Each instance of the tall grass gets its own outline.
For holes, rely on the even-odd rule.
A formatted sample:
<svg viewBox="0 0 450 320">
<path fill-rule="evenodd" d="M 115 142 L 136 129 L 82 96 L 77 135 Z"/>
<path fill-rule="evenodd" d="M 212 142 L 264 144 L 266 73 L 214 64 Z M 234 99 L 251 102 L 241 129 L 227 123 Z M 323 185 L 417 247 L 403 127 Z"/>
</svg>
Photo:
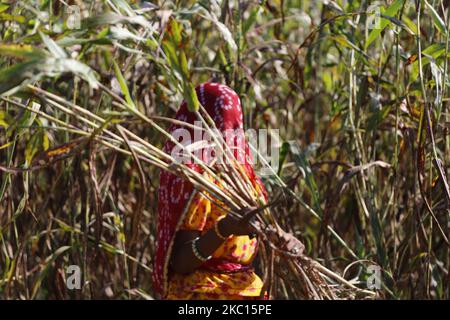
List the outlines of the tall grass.
<svg viewBox="0 0 450 320">
<path fill-rule="evenodd" d="M 280 128 L 282 140 L 279 173 L 263 179 L 273 197 L 282 196 L 283 202 L 272 210 L 279 223 L 306 243 L 307 253 L 326 267 L 363 288 L 373 266 L 381 267 L 382 285 L 378 297 L 393 299 L 419 298 L 450 299 L 449 249 L 450 203 L 448 176 L 450 157 L 448 67 L 450 23 L 448 1 L 378 1 L 381 16 L 372 24 L 374 15 L 368 11 L 373 1 L 176 1 L 133 2 L 111 1 L 41 1 L 1 2 L 0 7 L 0 173 L 0 297 L 10 299 L 114 298 L 126 299 L 154 297 L 150 279 L 151 263 L 155 251 L 156 213 L 159 168 L 139 160 L 132 147 L 117 151 L 114 140 L 141 139 L 160 148 L 166 137 L 149 120 L 166 129 L 182 99 L 192 99 L 192 86 L 208 80 L 226 83 L 240 95 L 248 128 Z M 68 290 L 66 267 L 80 265 L 83 277 L 82 290 Z M 66 4 L 77 4 L 81 9 L 81 28 L 72 28 Z M 275 289 L 278 298 L 293 297 L 288 278 Z M 287 277 L 282 269 L 273 270 L 281 277 Z M 116 137 L 108 136 L 107 131 L 115 132 Z"/>
</svg>

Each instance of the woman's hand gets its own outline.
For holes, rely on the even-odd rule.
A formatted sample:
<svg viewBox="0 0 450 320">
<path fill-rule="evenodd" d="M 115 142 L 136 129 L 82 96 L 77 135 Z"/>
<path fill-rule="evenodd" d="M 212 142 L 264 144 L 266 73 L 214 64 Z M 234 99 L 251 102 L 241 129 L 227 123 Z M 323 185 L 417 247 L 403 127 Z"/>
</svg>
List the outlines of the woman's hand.
<svg viewBox="0 0 450 320">
<path fill-rule="evenodd" d="M 296 255 L 302 254 L 304 251 L 305 247 L 302 242 L 296 238 L 293 234 L 285 232 L 286 231 L 281 230 L 279 234 L 279 238 L 281 243 L 281 249 L 282 249 Z"/>
<path fill-rule="evenodd" d="M 277 229 L 273 227 L 269 227 L 266 231 L 267 236 L 276 244 L 278 245 L 280 249 L 284 250 L 296 255 L 303 254 L 305 247 L 301 241 L 296 238 L 293 234 L 286 232 L 280 228 Z"/>
<path fill-rule="evenodd" d="M 222 235 L 226 237 L 233 235 L 238 236 L 251 235 L 255 233 L 255 229 L 251 225 L 252 222 L 257 223 L 254 220 L 255 215 L 251 216 L 251 217 L 246 215 L 257 208 L 251 207 L 242 210 L 241 213 L 244 216 L 241 218 L 235 218 L 230 215 L 228 215 L 224 218 L 218 222 L 219 224 L 218 228 Z"/>
</svg>

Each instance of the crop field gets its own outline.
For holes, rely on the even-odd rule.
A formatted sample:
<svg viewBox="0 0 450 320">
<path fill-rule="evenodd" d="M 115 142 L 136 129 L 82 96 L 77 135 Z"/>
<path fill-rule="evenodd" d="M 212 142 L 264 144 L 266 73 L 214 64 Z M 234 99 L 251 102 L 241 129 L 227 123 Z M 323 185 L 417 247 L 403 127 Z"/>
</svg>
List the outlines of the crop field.
<svg viewBox="0 0 450 320">
<path fill-rule="evenodd" d="M 450 9 L 448 0 L 274 0 L 128 1 L 120 0 L 72 1 L 64 0 L 0 1 L 0 299 L 156 299 L 151 280 L 156 234 L 160 167 L 140 160 L 132 146 L 139 141 L 161 149 L 167 138 L 164 134 L 183 99 L 196 106 L 195 86 L 208 81 L 226 84 L 238 93 L 242 104 L 246 129 L 277 131 L 278 139 L 272 138 L 278 158 L 271 172 L 260 175 L 272 198 L 282 199 L 270 210 L 281 226 L 306 244 L 305 254 L 359 288 L 374 290 L 374 299 L 450 299 L 450 83 L 449 79 L 450 43 Z M 299 297 L 282 268 L 274 268 L 274 299 L 294 299 Z M 74 266 L 82 275 L 80 288 L 67 287 Z"/>
</svg>

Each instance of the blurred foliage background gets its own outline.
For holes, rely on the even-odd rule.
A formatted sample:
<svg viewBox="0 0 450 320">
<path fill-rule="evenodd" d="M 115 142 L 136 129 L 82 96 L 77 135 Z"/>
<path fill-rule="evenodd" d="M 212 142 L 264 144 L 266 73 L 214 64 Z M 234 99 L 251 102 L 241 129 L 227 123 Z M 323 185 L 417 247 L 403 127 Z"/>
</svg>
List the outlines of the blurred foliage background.
<svg viewBox="0 0 450 320">
<path fill-rule="evenodd" d="M 133 113 L 117 107 L 111 96 L 118 95 L 148 117 L 173 116 L 184 97 L 189 98 L 189 86 L 212 80 L 229 85 L 240 95 L 248 128 L 280 128 L 281 166 L 277 171 L 295 195 L 286 192 L 285 202 L 275 212 L 287 230 L 295 233 L 306 245 L 308 254 L 347 279 L 356 279 L 363 288 L 373 266 L 381 267 L 382 281 L 379 297 L 390 299 L 450 299 L 450 191 L 448 185 L 450 153 L 449 121 L 449 1 L 437 0 L 330 1 L 288 0 L 247 1 L 239 0 L 127 2 L 123 0 L 87 1 L 40 0 L 0 2 L 0 298 L 10 299 L 151 299 L 154 295 L 151 283 L 151 263 L 155 248 L 156 213 L 159 170 L 151 166 L 140 167 L 130 158 L 63 127 L 91 128 L 69 112 L 57 109 L 39 92 L 40 88 L 61 98 L 65 105 L 77 104 L 114 123 L 120 123 L 145 140 L 161 146 L 165 139 Z M 83 277 L 81 290 L 68 290 L 66 267 L 80 265 Z M 167 40 L 173 20 L 183 33 L 175 48 Z M 270 191 L 278 188 L 270 175 L 262 178 Z M 289 288 L 279 288 L 277 298 L 289 298 Z M 43 116 L 39 111 L 52 116 L 57 122 Z"/>
</svg>

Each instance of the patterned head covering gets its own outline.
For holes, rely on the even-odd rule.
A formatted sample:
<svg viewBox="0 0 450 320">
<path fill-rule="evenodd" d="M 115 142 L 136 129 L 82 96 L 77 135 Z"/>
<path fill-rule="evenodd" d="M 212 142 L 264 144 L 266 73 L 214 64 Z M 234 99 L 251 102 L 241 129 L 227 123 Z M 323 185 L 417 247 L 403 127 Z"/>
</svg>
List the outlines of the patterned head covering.
<svg viewBox="0 0 450 320">
<path fill-rule="evenodd" d="M 160 175 L 160 187 L 158 197 L 158 224 L 156 256 L 154 260 L 153 273 L 153 281 L 156 292 L 165 298 L 167 287 L 168 267 L 175 235 L 185 215 L 195 191 L 191 183 L 166 171 L 162 171 Z M 226 142 L 233 150 L 234 156 L 243 166 L 252 182 L 257 183 L 265 194 L 265 189 L 251 166 L 252 160 L 247 141 L 245 140 L 243 126 L 243 117 L 240 100 L 237 94 L 227 86 L 215 83 L 204 83 L 195 88 L 200 102 L 214 121 L 218 130 L 223 133 L 230 130 L 236 130 L 231 139 L 224 138 Z M 183 102 L 174 119 L 192 124 L 199 120 L 196 115 L 188 110 L 187 103 Z M 178 137 L 177 132 L 188 132 L 194 141 L 194 130 L 178 124 L 172 124 L 169 130 L 173 137 Z M 212 154 L 206 147 L 201 150 L 200 159 L 210 164 Z M 176 146 L 172 141 L 168 140 L 164 146 L 164 151 L 170 154 Z M 200 165 L 194 163 L 186 165 L 201 173 Z M 187 141 L 178 141 L 185 146 Z"/>
</svg>

